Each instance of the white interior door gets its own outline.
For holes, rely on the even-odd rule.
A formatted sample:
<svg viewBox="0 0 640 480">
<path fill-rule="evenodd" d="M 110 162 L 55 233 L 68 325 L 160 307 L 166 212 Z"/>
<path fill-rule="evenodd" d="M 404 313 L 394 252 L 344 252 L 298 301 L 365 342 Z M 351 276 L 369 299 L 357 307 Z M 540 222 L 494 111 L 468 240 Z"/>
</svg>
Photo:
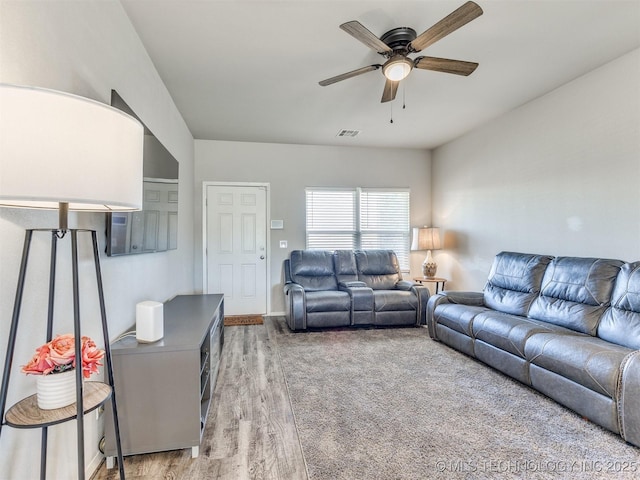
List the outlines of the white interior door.
<svg viewBox="0 0 640 480">
<path fill-rule="evenodd" d="M 206 185 L 206 269 L 207 293 L 224 293 L 225 315 L 265 314 L 267 302 L 267 246 L 266 237 L 267 203 L 266 186 Z"/>
</svg>

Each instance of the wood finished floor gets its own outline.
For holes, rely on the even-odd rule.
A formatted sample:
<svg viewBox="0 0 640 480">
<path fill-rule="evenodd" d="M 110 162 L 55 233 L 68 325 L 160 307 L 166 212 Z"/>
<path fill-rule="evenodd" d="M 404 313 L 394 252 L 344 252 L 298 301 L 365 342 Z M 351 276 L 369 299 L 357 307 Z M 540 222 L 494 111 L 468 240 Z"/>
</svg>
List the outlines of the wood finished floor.
<svg viewBox="0 0 640 480">
<path fill-rule="evenodd" d="M 265 325 L 235 326 L 225 328 L 225 342 L 219 374 L 198 458 L 191 459 L 191 449 L 124 457 L 126 479 L 192 479 L 251 480 L 255 479 L 292 480 L 306 480 L 308 477 L 284 378 L 275 347 L 267 332 L 277 326 L 266 318 Z M 119 478 L 117 466 L 109 471 L 103 463 L 93 476 L 92 480 L 110 480 Z"/>
</svg>

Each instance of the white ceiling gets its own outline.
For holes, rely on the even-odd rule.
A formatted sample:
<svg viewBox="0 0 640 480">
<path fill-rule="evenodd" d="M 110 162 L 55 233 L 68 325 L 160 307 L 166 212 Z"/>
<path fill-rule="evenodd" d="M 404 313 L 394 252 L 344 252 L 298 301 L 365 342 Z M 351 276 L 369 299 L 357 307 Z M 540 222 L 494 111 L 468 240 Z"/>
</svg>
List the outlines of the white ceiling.
<svg viewBox="0 0 640 480">
<path fill-rule="evenodd" d="M 485 13 L 419 54 L 479 62 L 479 68 L 468 77 L 415 69 L 403 83 L 394 103 L 380 104 L 384 80 L 381 69 L 325 87 L 318 86 L 319 80 L 385 60 L 339 28 L 340 23 L 356 19 L 378 36 L 395 27 L 410 26 L 419 34 L 463 4 L 465 0 L 416 1 L 318 0 L 272 1 L 225 0 L 120 0 L 195 139 L 327 145 L 424 148 L 434 148 L 585 73 L 640 46 L 640 0 L 476 0 Z M 362 132 L 357 138 L 337 138 L 339 129 L 356 129 Z M 407 109 L 401 109 L 404 95 Z"/>
</svg>

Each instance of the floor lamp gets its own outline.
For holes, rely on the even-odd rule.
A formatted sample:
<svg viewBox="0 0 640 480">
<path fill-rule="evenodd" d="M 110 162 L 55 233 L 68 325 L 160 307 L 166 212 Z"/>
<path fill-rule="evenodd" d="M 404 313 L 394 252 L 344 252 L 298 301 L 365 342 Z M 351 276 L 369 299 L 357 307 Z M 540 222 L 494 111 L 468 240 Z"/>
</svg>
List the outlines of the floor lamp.
<svg viewBox="0 0 640 480">
<path fill-rule="evenodd" d="M 0 84 L 0 206 L 15 208 L 57 209 L 59 213 L 59 226 L 52 229 L 30 229 L 26 231 L 3 373 L 0 396 L 0 431 L 4 425 L 20 428 L 42 428 L 40 478 L 45 479 L 46 472 L 47 427 L 75 418 L 77 425 L 78 479 L 85 479 L 83 415 L 110 400 L 116 429 L 120 479 L 124 477 L 108 330 L 96 232 L 92 230 L 68 229 L 68 211 L 126 211 L 140 209 L 142 204 L 142 166 L 143 128 L 139 122 L 126 114 L 105 104 L 70 94 L 39 88 Z M 81 334 L 80 293 L 78 273 L 78 237 L 87 234 L 91 238 L 105 353 L 105 371 L 106 383 L 82 381 L 82 368 L 76 368 L 76 402 L 73 406 L 52 410 L 40 410 L 35 402 L 35 394 L 22 400 L 9 409 L 5 409 L 32 238 L 35 234 L 45 234 L 51 237 L 51 253 L 49 269 L 48 311 L 46 325 L 46 341 L 51 341 L 53 330 L 57 248 L 58 242 L 71 240 L 71 259 L 76 365 L 81 365 Z"/>
</svg>

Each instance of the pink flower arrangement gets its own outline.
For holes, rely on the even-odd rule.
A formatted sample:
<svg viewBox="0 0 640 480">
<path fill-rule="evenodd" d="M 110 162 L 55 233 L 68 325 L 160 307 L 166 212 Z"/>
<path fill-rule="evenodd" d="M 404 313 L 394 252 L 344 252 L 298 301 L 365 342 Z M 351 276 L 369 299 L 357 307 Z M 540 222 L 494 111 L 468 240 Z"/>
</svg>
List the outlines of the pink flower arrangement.
<svg viewBox="0 0 640 480">
<path fill-rule="evenodd" d="M 57 336 L 52 340 L 36 349 L 36 353 L 33 357 L 26 365 L 22 366 L 22 372 L 26 374 L 39 375 L 45 375 L 59 373 L 76 368 L 75 347 L 75 340 L 73 334 L 64 334 Z M 105 354 L 104 350 L 98 349 L 94 341 L 84 335 L 82 338 L 82 370 L 84 378 L 89 378 L 92 373 L 97 373 L 98 367 L 102 365 L 99 361 Z"/>
</svg>

